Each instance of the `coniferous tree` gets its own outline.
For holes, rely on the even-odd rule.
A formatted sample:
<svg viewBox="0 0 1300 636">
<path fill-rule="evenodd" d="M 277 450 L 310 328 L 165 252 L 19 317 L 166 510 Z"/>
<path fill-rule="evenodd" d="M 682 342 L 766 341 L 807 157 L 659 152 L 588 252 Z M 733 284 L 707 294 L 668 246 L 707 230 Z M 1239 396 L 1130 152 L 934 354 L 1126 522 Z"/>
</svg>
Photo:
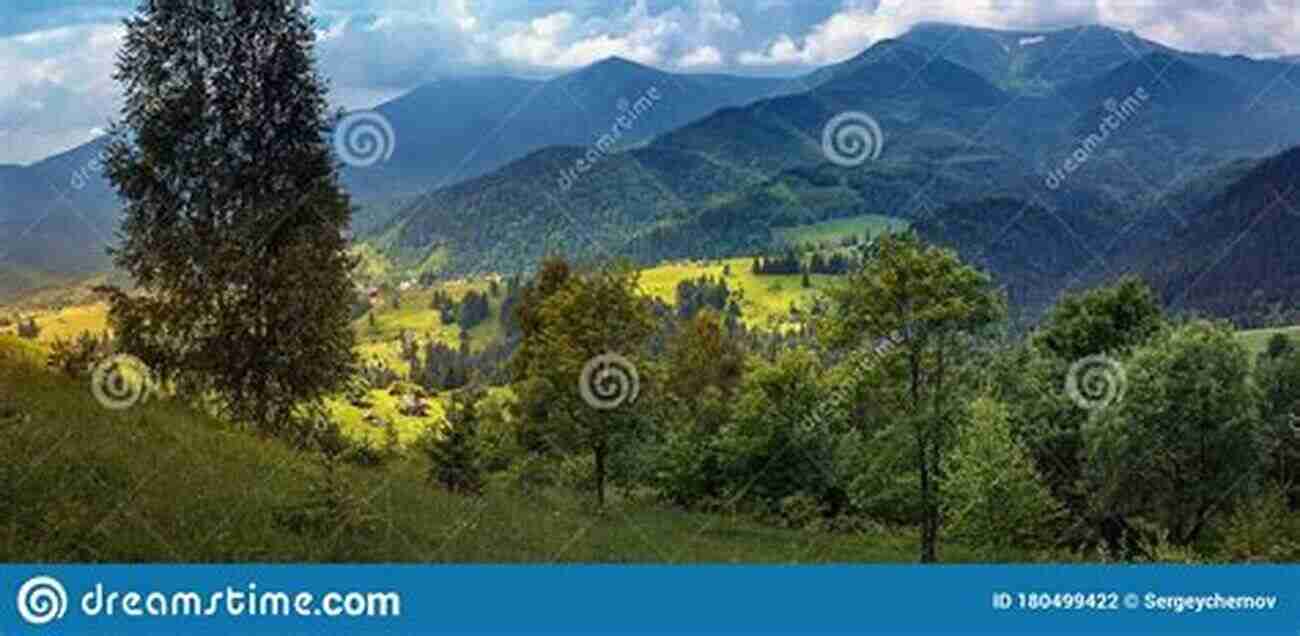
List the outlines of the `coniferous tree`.
<svg viewBox="0 0 1300 636">
<path fill-rule="evenodd" d="M 422 449 L 431 462 L 429 479 L 454 493 L 463 494 L 480 494 L 483 486 L 482 467 L 478 442 L 478 429 L 481 419 L 478 410 L 478 404 L 485 394 L 479 387 L 470 387 L 453 395 L 446 415 L 447 425 L 442 431 L 427 430 L 421 441 Z"/>
<path fill-rule="evenodd" d="M 344 251 L 351 212 L 328 141 L 330 128 L 326 87 L 313 65 L 314 28 L 302 2 L 146 0 L 128 21 L 115 77 L 126 87 L 121 119 L 114 127 L 104 172 L 125 203 L 120 245 L 112 252 L 116 265 L 133 276 L 139 295 L 111 288 L 111 319 L 124 347 L 188 394 L 213 396 L 225 416 L 275 431 L 292 420 L 299 409 L 343 388 L 355 365 L 349 315 L 354 260 Z"/>
</svg>

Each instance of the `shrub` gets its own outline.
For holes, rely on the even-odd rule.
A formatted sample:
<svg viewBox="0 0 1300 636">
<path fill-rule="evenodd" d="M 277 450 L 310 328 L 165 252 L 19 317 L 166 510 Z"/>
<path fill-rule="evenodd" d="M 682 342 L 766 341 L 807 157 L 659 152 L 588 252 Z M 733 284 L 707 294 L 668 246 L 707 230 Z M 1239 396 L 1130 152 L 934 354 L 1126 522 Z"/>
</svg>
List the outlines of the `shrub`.
<svg viewBox="0 0 1300 636">
<path fill-rule="evenodd" d="M 83 332 L 76 340 L 56 339 L 50 346 L 51 350 L 47 362 L 48 367 L 73 378 L 79 378 L 89 374 L 95 365 L 107 356 L 111 349 L 111 343 L 107 335 L 100 339 L 87 332 Z"/>
<path fill-rule="evenodd" d="M 1053 526 L 1062 518 L 1062 507 L 1052 496 L 1038 474 L 1029 453 L 1013 435 L 1008 408 L 989 399 L 979 399 L 971 406 L 968 420 L 959 428 L 957 441 L 948 458 L 942 482 L 944 513 L 952 536 L 991 555 L 1001 555 L 1018 548 L 1040 548 L 1050 543 Z"/>
<path fill-rule="evenodd" d="M 914 439 L 899 427 L 887 427 L 869 436 L 858 432 L 851 432 L 841 437 L 837 444 L 834 464 L 838 482 L 844 484 L 849 506 L 854 513 L 894 525 L 914 525 L 920 523 L 922 510 L 915 464 L 916 445 Z"/>
<path fill-rule="evenodd" d="M 38 339 L 42 330 L 36 322 L 34 318 L 29 318 L 26 322 L 19 320 L 17 327 L 17 335 L 21 338 L 29 340 L 33 340 Z"/>
<path fill-rule="evenodd" d="M 341 554 L 350 554 L 353 550 L 348 546 L 363 541 L 377 529 L 379 518 L 372 510 L 365 497 L 355 492 L 350 482 L 343 474 L 343 456 L 322 453 L 318 459 L 318 468 L 310 478 L 309 494 L 301 502 L 277 509 L 272 515 L 276 524 L 295 534 L 317 537 L 327 537 L 336 541 L 336 547 Z"/>
<path fill-rule="evenodd" d="M 1121 402 L 1094 414 L 1087 431 L 1089 442 L 1088 469 L 1094 510 L 1147 522 L 1163 530 L 1167 540 L 1182 546 L 1193 544 L 1218 514 L 1232 509 L 1234 503 L 1265 468 L 1265 437 L 1258 411 L 1257 391 L 1251 380 L 1251 357 L 1230 326 L 1195 321 L 1172 331 L 1135 351 L 1124 367 L 1128 389 Z"/>
<path fill-rule="evenodd" d="M 781 499 L 798 494 L 810 495 L 828 504 L 828 509 L 836 513 L 842 504 L 842 493 L 834 482 L 831 469 L 834 439 L 826 428 L 815 421 L 813 415 L 823 396 L 818 380 L 821 370 L 815 356 L 803 349 L 780 354 L 774 364 L 761 364 L 745 381 L 736 404 L 736 417 L 719 431 L 717 440 L 719 472 L 726 491 L 739 495 L 771 512 L 778 511 Z"/>
<path fill-rule="evenodd" d="M 1242 503 L 1224 526 L 1222 543 L 1225 557 L 1232 562 L 1266 562 L 1271 563 L 1300 561 L 1300 520 L 1290 513 L 1286 489 L 1280 486 L 1269 486 Z"/>
<path fill-rule="evenodd" d="M 703 502 L 720 496 L 724 485 L 720 468 L 720 459 L 715 436 L 700 428 L 671 427 L 657 446 L 654 456 L 654 468 L 651 481 L 664 500 L 683 507 L 695 507 Z"/>
<path fill-rule="evenodd" d="M 422 436 L 419 446 L 431 462 L 429 480 L 440 485 L 451 492 L 461 494 L 481 494 L 483 485 L 481 450 L 478 445 L 478 430 L 480 419 L 477 410 L 477 404 L 483 393 L 476 389 L 467 389 L 455 394 L 447 411 L 445 427 L 441 430 L 430 426 Z"/>
</svg>

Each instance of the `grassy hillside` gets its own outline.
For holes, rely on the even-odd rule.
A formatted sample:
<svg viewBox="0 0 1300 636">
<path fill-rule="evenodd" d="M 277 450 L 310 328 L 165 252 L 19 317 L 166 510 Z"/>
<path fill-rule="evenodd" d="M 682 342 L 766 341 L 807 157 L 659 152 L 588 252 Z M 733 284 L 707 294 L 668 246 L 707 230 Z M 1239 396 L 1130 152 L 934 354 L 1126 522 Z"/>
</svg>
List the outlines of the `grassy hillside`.
<svg viewBox="0 0 1300 636">
<path fill-rule="evenodd" d="M 666 264 L 643 271 L 641 281 L 644 291 L 668 303 L 673 303 L 676 285 L 683 281 L 709 276 L 726 281 L 729 287 L 744 294 L 741 305 L 745 322 L 752 327 L 765 327 L 770 324 L 784 322 L 792 305 L 802 305 L 812 300 L 819 291 L 834 282 L 834 277 L 817 275 L 811 277 L 813 288 L 807 289 L 801 288 L 801 277 L 797 275 L 759 276 L 751 272 L 752 258 L 738 258 L 716 261 L 698 262 L 690 261 Z M 723 271 L 730 267 L 730 276 L 724 276 Z"/>
<path fill-rule="evenodd" d="M 837 244 L 840 240 L 851 237 L 861 238 L 868 234 L 876 236 L 887 231 L 903 231 L 911 224 L 905 219 L 880 215 L 862 215 L 852 217 L 827 221 L 810 225 L 776 229 L 774 233 L 780 244 L 795 246 L 800 245 Z"/>
<path fill-rule="evenodd" d="M 1266 348 L 1269 340 L 1275 335 L 1281 333 L 1289 336 L 1294 341 L 1300 344 L 1300 327 L 1286 327 L 1284 328 L 1275 328 L 1251 330 L 1247 330 L 1239 332 L 1239 336 L 1251 351 L 1254 354 L 1262 353 Z"/>
<path fill-rule="evenodd" d="M 600 516 L 569 495 L 556 492 L 520 493 L 504 485 L 494 485 L 483 498 L 462 498 L 437 491 L 425 481 L 423 460 L 407 457 L 378 468 L 338 467 L 332 489 L 347 515 L 327 516 L 310 530 L 292 531 L 284 520 L 321 507 L 326 470 L 317 460 L 170 403 L 153 403 L 119 414 L 99 408 L 85 384 L 49 375 L 38 368 L 39 350 L 12 338 L 0 337 L 0 500 L 5 502 L 0 530 L 0 560 L 31 562 L 482 562 L 795 563 L 908 561 L 917 549 L 912 534 L 844 535 L 793 532 L 759 526 L 729 517 L 674 512 L 621 501 Z M 949 548 L 944 559 L 959 561 L 970 558 L 961 549 Z"/>
</svg>

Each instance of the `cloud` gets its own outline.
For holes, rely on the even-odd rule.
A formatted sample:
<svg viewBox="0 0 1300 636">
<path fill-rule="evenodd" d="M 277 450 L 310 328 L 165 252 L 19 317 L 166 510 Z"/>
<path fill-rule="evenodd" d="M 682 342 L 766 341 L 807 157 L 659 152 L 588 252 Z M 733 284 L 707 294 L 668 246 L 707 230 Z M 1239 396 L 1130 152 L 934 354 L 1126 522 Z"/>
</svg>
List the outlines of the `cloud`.
<svg viewBox="0 0 1300 636">
<path fill-rule="evenodd" d="M 636 17 L 634 27 L 618 35 L 598 31 L 590 24 L 578 26 L 576 15 L 569 12 L 559 12 L 531 20 L 526 25 L 508 26 L 506 35 L 498 40 L 496 51 L 504 62 L 535 69 L 561 70 L 580 67 L 611 56 L 620 56 L 647 64 L 660 64 L 663 59 L 662 45 L 656 36 L 671 25 L 661 23 L 642 15 Z"/>
<path fill-rule="evenodd" d="M 634 0 L 625 12 L 593 15 L 582 18 L 573 11 L 560 11 L 524 22 L 507 23 L 497 31 L 495 48 L 501 63 L 508 66 L 539 70 L 570 70 L 613 55 L 652 65 L 665 64 L 705 66 L 719 64 L 723 56 L 716 40 L 742 33 L 744 22 L 738 14 L 727 9 L 721 0 L 696 0 L 654 11 L 647 0 Z"/>
<path fill-rule="evenodd" d="M 723 64 L 723 55 L 716 47 L 710 46 L 703 46 L 685 54 L 676 61 L 675 65 L 680 68 L 685 69 L 694 69 L 701 68 L 718 67 Z"/>
<path fill-rule="evenodd" d="M 780 34 L 765 49 L 745 51 L 738 56 L 739 63 L 746 66 L 813 66 L 838 62 L 853 56 L 880 39 L 897 35 L 900 31 L 890 15 L 882 8 L 860 4 L 851 4 L 813 27 L 811 31 L 798 41 L 788 34 Z"/>
<path fill-rule="evenodd" d="M 735 58 L 744 67 L 809 67 L 842 61 L 883 39 L 896 37 L 921 22 L 948 22 L 970 26 L 1005 29 L 1043 30 L 1098 23 L 1117 29 L 1133 30 L 1140 36 L 1183 50 L 1268 56 L 1294 52 L 1300 39 L 1300 0 L 1077 0 L 963 0 L 959 3 L 921 0 L 846 0 L 836 11 L 801 34 L 779 33 L 760 46 L 741 51 Z"/>
<path fill-rule="evenodd" d="M 120 103 L 120 91 L 112 78 L 116 53 L 123 35 L 123 28 L 113 25 L 81 25 L 34 32 L 0 39 L 0 83 L 0 130 L 5 131 L 6 149 L 0 161 L 25 163 L 41 159 L 53 152 L 73 147 L 93 138 L 115 113 Z"/>
<path fill-rule="evenodd" d="M 548 77 L 615 55 L 666 68 L 766 74 L 795 74 L 852 57 L 881 39 L 898 36 L 920 21 L 942 21 L 996 28 L 1040 30 L 1095 23 L 1126 29 L 1180 49 L 1261 55 L 1300 54 L 1300 0 L 619 0 L 312 0 L 312 12 L 318 23 L 318 56 L 335 104 L 349 108 L 371 107 L 421 84 L 451 75 L 494 74 Z M 113 55 L 121 36 L 117 21 L 130 13 L 138 0 L 7 0 L 0 7 L 0 109 L 0 162 L 29 161 L 83 142 L 115 113 L 119 101 L 112 80 Z"/>
</svg>

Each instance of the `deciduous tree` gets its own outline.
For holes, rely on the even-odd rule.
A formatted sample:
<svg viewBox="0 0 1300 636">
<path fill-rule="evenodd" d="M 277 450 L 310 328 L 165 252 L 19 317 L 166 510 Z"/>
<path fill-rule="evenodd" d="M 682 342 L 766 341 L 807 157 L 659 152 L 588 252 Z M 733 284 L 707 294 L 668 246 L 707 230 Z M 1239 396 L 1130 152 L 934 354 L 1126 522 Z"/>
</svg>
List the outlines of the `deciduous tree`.
<svg viewBox="0 0 1300 636">
<path fill-rule="evenodd" d="M 974 337 L 1005 315 L 1005 302 L 991 287 L 990 277 L 965 264 L 951 251 L 927 245 L 911 233 L 897 236 L 886 235 L 880 238 L 873 258 L 829 294 L 835 306 L 820 329 L 828 345 L 841 347 L 864 347 L 880 351 L 880 363 L 897 379 L 900 389 L 891 400 L 897 423 L 909 427 L 914 438 L 922 514 L 921 562 L 936 561 L 940 520 L 937 481 L 951 428 L 961 407 L 959 374 Z"/>
<path fill-rule="evenodd" d="M 301 2 L 146 0 L 127 22 L 116 74 L 126 93 L 120 121 L 113 129 L 104 170 L 124 203 L 120 245 L 112 252 L 116 265 L 134 277 L 137 294 L 111 289 L 112 321 L 123 348 L 143 359 L 158 373 L 196 395 L 212 396 L 227 416 L 272 430 L 285 426 L 301 408 L 343 388 L 354 367 L 354 337 L 349 325 L 353 261 L 346 252 L 351 206 L 340 186 L 329 139 L 326 86 L 313 65 L 314 27 Z"/>
</svg>

